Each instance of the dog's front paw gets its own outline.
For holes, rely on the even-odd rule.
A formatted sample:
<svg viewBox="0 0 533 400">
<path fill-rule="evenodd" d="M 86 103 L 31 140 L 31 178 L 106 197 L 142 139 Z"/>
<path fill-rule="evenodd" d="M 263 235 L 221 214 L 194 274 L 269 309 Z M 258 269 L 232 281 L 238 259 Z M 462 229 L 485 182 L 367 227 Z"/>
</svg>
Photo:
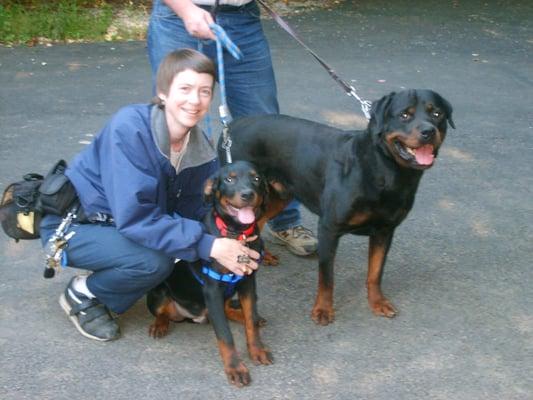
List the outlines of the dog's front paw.
<svg viewBox="0 0 533 400">
<path fill-rule="evenodd" d="M 264 254 L 262 262 L 263 265 L 275 266 L 279 265 L 279 258 L 271 253 L 271 252 L 265 249 L 264 252 Z"/>
<path fill-rule="evenodd" d="M 156 319 L 153 324 L 150 325 L 149 330 L 149 336 L 155 339 L 156 338 L 160 338 L 164 336 L 168 333 L 169 327 L 169 319 L 157 318 Z"/>
<path fill-rule="evenodd" d="M 383 316 L 389 318 L 395 317 L 398 313 L 396 309 L 388 299 L 384 297 L 382 297 L 375 299 L 369 299 L 369 305 L 372 312 L 377 316 Z"/>
<path fill-rule="evenodd" d="M 259 315 L 257 315 L 257 317 L 254 321 L 255 326 L 259 328 L 266 326 L 268 322 L 267 320 Z"/>
<path fill-rule="evenodd" d="M 311 317 L 316 324 L 324 326 L 334 322 L 335 317 L 335 313 L 333 309 L 334 308 L 326 308 L 326 309 L 318 307 L 316 307 L 312 309 Z"/>
<path fill-rule="evenodd" d="M 238 387 L 241 387 L 249 385 L 251 381 L 251 377 L 250 376 L 249 371 L 246 366 L 242 361 L 238 361 L 235 366 L 229 366 L 225 368 L 225 372 L 227 376 L 229 383 Z"/>
<path fill-rule="evenodd" d="M 265 348 L 254 347 L 250 347 L 252 348 L 249 348 L 249 354 L 250 358 L 255 365 L 269 365 L 273 364 L 273 360 L 272 353 Z"/>
</svg>

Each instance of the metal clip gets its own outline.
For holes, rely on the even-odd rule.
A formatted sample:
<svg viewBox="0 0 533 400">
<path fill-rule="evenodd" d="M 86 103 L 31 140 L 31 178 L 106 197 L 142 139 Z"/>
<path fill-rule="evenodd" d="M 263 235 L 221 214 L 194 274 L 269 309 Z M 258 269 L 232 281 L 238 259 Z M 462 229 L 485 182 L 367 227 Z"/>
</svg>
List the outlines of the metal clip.
<svg viewBox="0 0 533 400">
<path fill-rule="evenodd" d="M 62 265 L 66 265 L 66 254 L 63 249 L 67 247 L 68 241 L 75 233 L 74 231 L 65 234 L 76 215 L 78 206 L 74 206 L 63 219 L 54 233 L 48 241 L 45 249 L 46 257 L 44 276 L 46 278 L 51 278 L 55 275 L 56 271 L 59 272 Z"/>
<path fill-rule="evenodd" d="M 347 92 L 348 96 L 351 96 L 358 100 L 361 106 L 361 108 L 367 120 L 370 120 L 371 116 L 370 112 L 372 104 L 370 101 L 364 100 L 361 99 L 356 92 L 356 89 L 352 86 L 350 86 L 350 91 L 348 94 Z"/>
<path fill-rule="evenodd" d="M 222 148 L 224 148 L 226 152 L 226 160 L 228 164 L 232 163 L 231 149 L 232 143 L 231 138 L 229 134 L 229 130 L 227 126 L 226 125 L 223 129 L 222 136 L 223 134 L 223 139 Z"/>
</svg>

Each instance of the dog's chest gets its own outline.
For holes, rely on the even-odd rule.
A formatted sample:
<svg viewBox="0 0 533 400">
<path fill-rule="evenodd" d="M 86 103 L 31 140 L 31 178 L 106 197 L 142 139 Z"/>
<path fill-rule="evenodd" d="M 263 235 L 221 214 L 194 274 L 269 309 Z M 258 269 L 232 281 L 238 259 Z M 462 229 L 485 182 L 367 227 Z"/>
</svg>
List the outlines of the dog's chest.
<svg viewBox="0 0 533 400">
<path fill-rule="evenodd" d="M 384 190 L 380 191 L 375 191 L 371 194 L 367 193 L 363 196 L 356 197 L 352 200 L 351 207 L 344 213 L 343 224 L 348 231 L 356 234 L 369 235 L 377 230 L 385 228 L 387 229 L 396 227 L 403 221 L 412 207 L 414 196 L 409 193 L 403 193 L 396 191 L 391 191 Z"/>
</svg>

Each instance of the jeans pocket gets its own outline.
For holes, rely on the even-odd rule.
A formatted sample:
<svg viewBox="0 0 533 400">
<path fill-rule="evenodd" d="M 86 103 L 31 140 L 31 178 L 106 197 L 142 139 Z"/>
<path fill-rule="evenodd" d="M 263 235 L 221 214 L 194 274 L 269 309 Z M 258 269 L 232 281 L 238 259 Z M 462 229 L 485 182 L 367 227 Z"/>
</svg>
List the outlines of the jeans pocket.
<svg viewBox="0 0 533 400">
<path fill-rule="evenodd" d="M 261 14 L 261 10 L 257 2 L 253 1 L 251 3 L 243 7 L 245 8 L 241 11 L 241 12 L 248 15 L 249 16 L 253 17 L 255 19 L 259 19 Z"/>
<path fill-rule="evenodd" d="M 177 18 L 177 14 L 169 7 L 160 0 L 154 0 L 153 9 L 151 15 L 151 17 L 159 19 L 162 19 Z"/>
</svg>

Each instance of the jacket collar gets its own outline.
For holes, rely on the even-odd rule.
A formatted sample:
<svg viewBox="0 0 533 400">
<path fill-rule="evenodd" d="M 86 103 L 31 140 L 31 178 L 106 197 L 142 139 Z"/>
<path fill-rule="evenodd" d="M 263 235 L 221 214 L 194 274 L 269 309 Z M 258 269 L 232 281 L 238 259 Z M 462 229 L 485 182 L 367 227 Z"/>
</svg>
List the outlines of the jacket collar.
<svg viewBox="0 0 533 400">
<path fill-rule="evenodd" d="M 196 167 L 211 161 L 217 157 L 216 151 L 213 144 L 199 127 L 196 126 L 191 129 L 190 134 L 189 142 L 181 163 L 177 172 L 178 173 L 188 168 Z M 164 110 L 153 104 L 151 111 L 151 129 L 154 140 L 158 149 L 163 156 L 170 161 L 170 144 L 168 128 L 166 121 Z"/>
</svg>

